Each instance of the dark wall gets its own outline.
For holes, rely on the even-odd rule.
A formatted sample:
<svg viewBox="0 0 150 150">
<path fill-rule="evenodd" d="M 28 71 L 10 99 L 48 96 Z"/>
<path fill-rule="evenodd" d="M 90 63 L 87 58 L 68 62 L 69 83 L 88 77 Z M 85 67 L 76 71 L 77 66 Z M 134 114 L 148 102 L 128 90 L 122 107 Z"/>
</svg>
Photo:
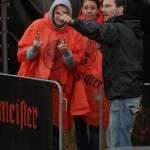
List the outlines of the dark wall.
<svg viewBox="0 0 150 150">
<path fill-rule="evenodd" d="M 128 4 L 128 7 L 127 12 L 135 16 L 139 19 L 141 20 L 141 25 L 142 29 L 144 32 L 143 40 L 144 42 L 144 53 L 143 55 L 144 61 L 143 65 L 144 69 L 144 82 L 149 82 L 150 84 L 150 58 L 149 60 L 150 54 L 150 18 L 149 20 L 150 12 L 150 0 L 127 0 Z"/>
</svg>

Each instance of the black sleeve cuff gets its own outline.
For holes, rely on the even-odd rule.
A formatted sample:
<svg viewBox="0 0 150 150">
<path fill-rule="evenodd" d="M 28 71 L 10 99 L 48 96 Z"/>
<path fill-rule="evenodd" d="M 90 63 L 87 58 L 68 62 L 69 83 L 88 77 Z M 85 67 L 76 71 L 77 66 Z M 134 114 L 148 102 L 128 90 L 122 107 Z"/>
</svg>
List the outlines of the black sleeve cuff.
<svg viewBox="0 0 150 150">
<path fill-rule="evenodd" d="M 80 20 L 79 18 L 73 18 L 74 22 L 74 24 L 70 26 L 74 26 L 72 27 L 79 25 L 77 24 L 81 21 Z"/>
</svg>

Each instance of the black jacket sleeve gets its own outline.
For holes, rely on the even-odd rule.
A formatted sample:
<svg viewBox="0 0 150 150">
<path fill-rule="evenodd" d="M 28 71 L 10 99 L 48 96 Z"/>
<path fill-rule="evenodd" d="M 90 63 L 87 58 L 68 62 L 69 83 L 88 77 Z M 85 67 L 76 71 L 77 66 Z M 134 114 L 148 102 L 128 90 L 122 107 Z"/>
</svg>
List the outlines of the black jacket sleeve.
<svg viewBox="0 0 150 150">
<path fill-rule="evenodd" d="M 73 25 L 72 26 L 72 27 L 83 35 L 99 43 L 108 44 L 113 44 L 119 41 L 119 32 L 120 32 L 117 23 L 115 26 L 115 23 L 107 23 L 101 24 L 97 22 L 93 21 L 87 21 L 82 19 L 76 18 L 73 20 L 75 21 Z"/>
</svg>

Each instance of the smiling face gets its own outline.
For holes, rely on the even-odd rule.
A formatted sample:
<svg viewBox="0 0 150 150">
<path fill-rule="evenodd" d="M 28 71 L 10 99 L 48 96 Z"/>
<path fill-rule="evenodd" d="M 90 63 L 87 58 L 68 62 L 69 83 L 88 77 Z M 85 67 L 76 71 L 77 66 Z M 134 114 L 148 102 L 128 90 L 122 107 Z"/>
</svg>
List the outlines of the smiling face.
<svg viewBox="0 0 150 150">
<path fill-rule="evenodd" d="M 115 17 L 123 14 L 123 8 L 124 10 L 123 6 L 118 6 L 118 8 L 115 2 L 115 0 L 104 0 L 102 5 L 101 8 L 103 16 L 104 23 L 105 22 L 107 22 L 111 20 Z"/>
<path fill-rule="evenodd" d="M 54 8 L 54 14 L 53 12 L 54 18 L 54 22 L 57 27 L 61 27 L 65 24 L 60 20 L 60 15 L 59 11 L 63 12 L 64 13 L 69 15 L 69 12 L 66 6 L 58 5 L 60 6 L 56 6 L 55 10 Z"/>
<path fill-rule="evenodd" d="M 82 12 L 86 20 L 91 21 L 92 21 L 96 20 L 97 16 L 97 15 L 99 12 L 100 11 L 96 3 L 96 2 L 88 0 L 85 0 L 83 3 Z"/>
</svg>

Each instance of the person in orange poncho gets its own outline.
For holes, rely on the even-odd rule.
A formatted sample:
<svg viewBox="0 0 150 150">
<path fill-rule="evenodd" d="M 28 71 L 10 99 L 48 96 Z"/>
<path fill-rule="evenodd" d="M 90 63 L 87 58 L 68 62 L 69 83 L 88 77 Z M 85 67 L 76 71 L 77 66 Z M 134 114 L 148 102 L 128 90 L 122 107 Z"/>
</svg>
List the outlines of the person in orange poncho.
<svg viewBox="0 0 150 150">
<path fill-rule="evenodd" d="M 72 10 L 70 2 L 67 0 L 55 0 L 52 5 L 49 12 L 45 14 L 44 18 L 34 21 L 27 29 L 18 44 L 18 51 L 17 55 L 18 57 L 18 61 L 21 62 L 21 65 L 17 75 L 20 76 L 26 76 L 36 78 L 55 80 L 59 82 L 62 87 L 63 96 L 67 101 L 63 101 L 63 118 L 62 125 L 63 129 L 68 130 L 72 129 L 73 123 L 73 119 L 70 115 L 69 108 L 67 111 L 66 109 L 70 104 L 71 95 L 74 82 L 74 78 L 73 73 L 74 69 L 79 61 L 78 56 L 82 49 L 82 36 L 72 28 L 69 26 L 64 24 L 60 20 L 58 11 L 61 11 L 67 14 L 72 15 Z M 54 149 L 58 149 L 58 141 L 59 135 L 58 137 L 59 119 L 59 95 L 58 90 L 54 84 L 53 89 L 53 129 L 54 133 L 53 134 L 54 143 Z"/>
<path fill-rule="evenodd" d="M 102 90 L 103 85 L 102 72 L 102 55 L 99 49 L 99 44 L 85 37 L 83 37 L 84 45 L 83 44 L 84 50 L 82 53 L 81 63 L 78 67 L 78 72 L 76 76 L 76 80 L 74 92 L 70 108 L 71 115 L 75 115 L 75 132 L 77 147 L 78 150 L 99 150 L 99 136 L 100 114 L 100 101 L 96 99 L 96 95 L 99 95 L 101 90 Z M 83 0 L 82 7 L 79 13 L 79 17 L 89 21 L 95 21 L 102 23 L 103 19 L 102 14 L 100 10 L 100 2 L 97 0 Z M 106 99 L 104 91 L 103 93 L 102 102 L 103 103 L 102 116 L 102 124 L 104 129 L 106 130 L 108 126 L 109 118 L 109 101 Z"/>
</svg>

